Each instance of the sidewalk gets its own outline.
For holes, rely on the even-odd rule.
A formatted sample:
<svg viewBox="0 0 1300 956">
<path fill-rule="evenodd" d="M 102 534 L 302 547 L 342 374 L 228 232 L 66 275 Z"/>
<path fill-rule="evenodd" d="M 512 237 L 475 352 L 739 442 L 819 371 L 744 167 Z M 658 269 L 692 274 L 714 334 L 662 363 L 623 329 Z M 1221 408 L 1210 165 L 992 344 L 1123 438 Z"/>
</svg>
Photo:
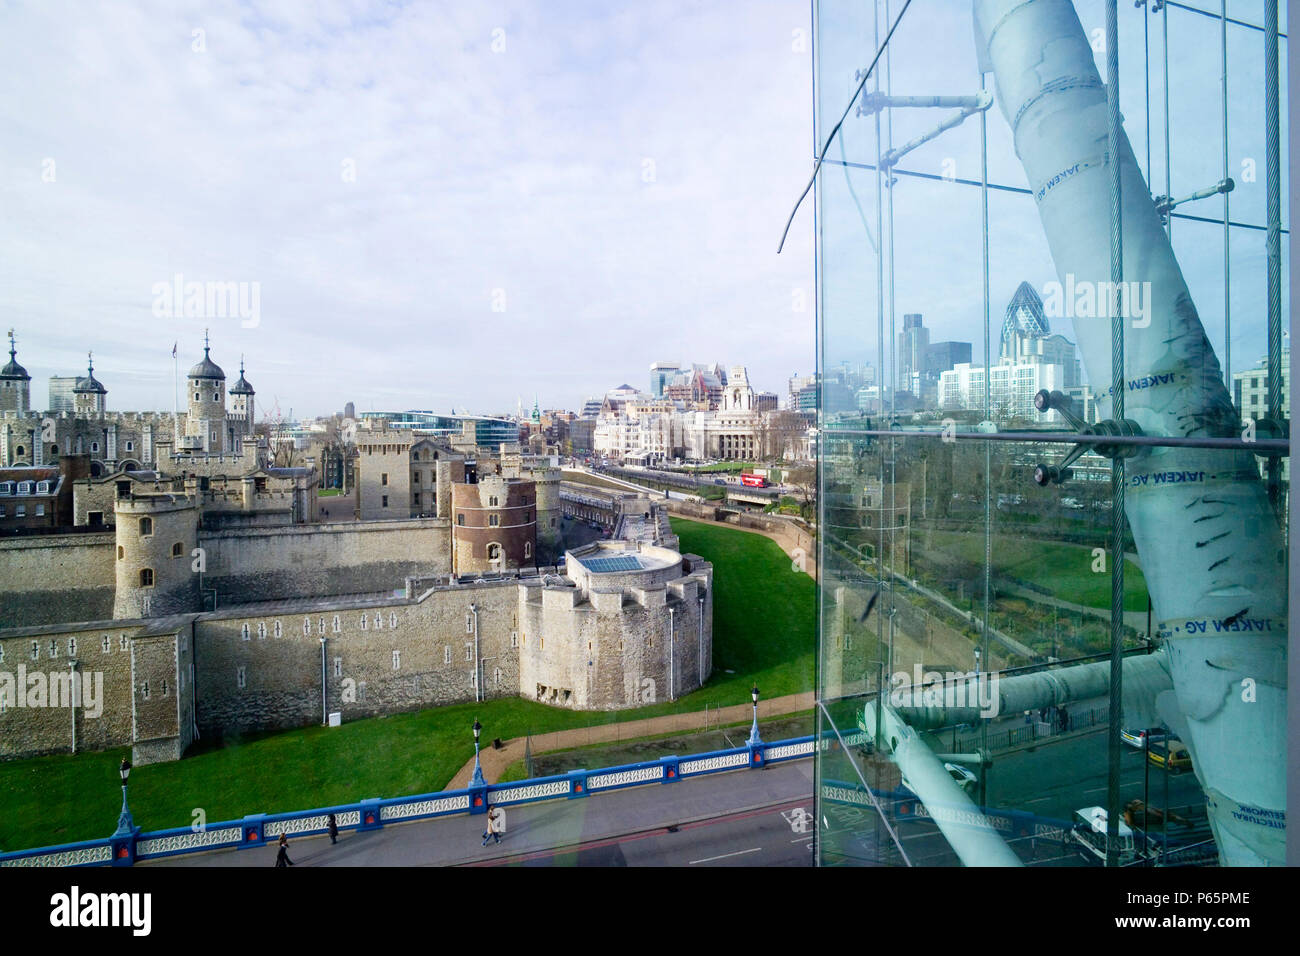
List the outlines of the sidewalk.
<svg viewBox="0 0 1300 956">
<path fill-rule="evenodd" d="M 704 730 L 706 716 L 710 725 L 743 723 L 752 719 L 754 709 L 748 703 L 706 711 L 691 712 L 547 733 L 531 737 L 533 754 L 568 749 L 600 743 L 615 742 L 678 732 Z M 505 740 L 501 749 L 486 746 L 481 750 L 480 763 L 484 777 L 490 783 L 495 783 L 510 764 L 523 760 L 527 737 Z M 763 719 L 811 710 L 816 705 L 813 690 L 802 693 L 760 701 L 758 707 L 759 718 Z M 467 787 L 472 776 L 474 760 L 470 759 L 443 789 L 452 790 Z"/>
</svg>

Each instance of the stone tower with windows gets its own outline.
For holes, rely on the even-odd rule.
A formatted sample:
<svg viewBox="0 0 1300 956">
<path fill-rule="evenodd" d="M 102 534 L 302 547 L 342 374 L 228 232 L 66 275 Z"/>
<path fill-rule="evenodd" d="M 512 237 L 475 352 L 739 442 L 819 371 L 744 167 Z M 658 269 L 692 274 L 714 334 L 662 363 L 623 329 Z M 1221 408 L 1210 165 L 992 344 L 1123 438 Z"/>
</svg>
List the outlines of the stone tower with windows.
<svg viewBox="0 0 1300 956">
<path fill-rule="evenodd" d="M 118 619 L 150 618 L 201 611 L 200 573 L 194 569 L 194 552 L 198 545 L 200 509 L 196 500 L 180 494 L 134 495 L 127 489 L 120 489 L 114 503 L 115 521 L 115 590 L 114 617 Z"/>
<path fill-rule="evenodd" d="M 230 433 L 230 450 L 240 453 L 243 440 L 253 435 L 255 422 L 254 389 L 244 376 L 245 371 L 243 358 L 241 356 L 240 377 L 228 390 L 231 401 L 231 407 L 229 415 Z"/>
<path fill-rule="evenodd" d="M 80 417 L 102 417 L 106 409 L 106 388 L 96 380 L 93 374 L 93 355 L 88 352 L 88 365 L 87 376 L 78 380 L 74 388 L 74 413 Z"/>
<path fill-rule="evenodd" d="M 210 359 L 208 338 L 205 332 L 204 359 L 190 370 L 187 376 L 188 413 L 183 448 L 188 451 L 221 454 L 233 451 L 227 444 L 227 427 L 225 401 L 225 376 L 223 370 Z"/>
<path fill-rule="evenodd" d="M 16 362 L 16 349 L 13 330 L 9 330 L 10 360 L 0 371 L 0 412 L 12 411 L 24 414 L 30 412 L 30 376 L 23 367 Z"/>
</svg>

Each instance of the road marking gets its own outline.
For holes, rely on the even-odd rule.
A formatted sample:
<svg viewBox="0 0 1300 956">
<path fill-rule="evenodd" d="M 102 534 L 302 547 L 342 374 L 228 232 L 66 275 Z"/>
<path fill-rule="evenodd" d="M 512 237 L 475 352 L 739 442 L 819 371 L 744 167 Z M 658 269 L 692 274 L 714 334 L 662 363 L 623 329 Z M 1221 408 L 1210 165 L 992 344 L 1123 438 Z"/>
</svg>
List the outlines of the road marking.
<svg viewBox="0 0 1300 956">
<path fill-rule="evenodd" d="M 792 844 L 801 842 L 810 841 L 814 838 L 815 835 L 808 835 L 810 836 L 801 837 L 790 841 Z"/>
<path fill-rule="evenodd" d="M 1103 786 L 1103 787 L 1094 788 L 1083 791 L 1086 794 L 1088 794 L 1107 791 L 1108 787 Z M 1133 782 L 1131 783 L 1123 784 L 1120 789 L 1131 788 L 1138 788 L 1142 785 L 1138 782 Z"/>
<path fill-rule="evenodd" d="M 746 854 L 760 851 L 762 847 L 756 847 L 745 850 L 697 860 L 689 861 L 689 865 L 693 865 L 699 863 L 705 863 Z"/>
</svg>

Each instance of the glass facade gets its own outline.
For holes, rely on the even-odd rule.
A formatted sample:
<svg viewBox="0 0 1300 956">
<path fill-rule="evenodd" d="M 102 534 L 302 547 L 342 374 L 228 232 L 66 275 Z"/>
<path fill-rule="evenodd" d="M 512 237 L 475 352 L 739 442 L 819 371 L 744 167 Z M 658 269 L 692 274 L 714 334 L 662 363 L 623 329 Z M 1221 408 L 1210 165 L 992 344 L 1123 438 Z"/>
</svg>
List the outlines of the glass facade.
<svg viewBox="0 0 1300 956">
<path fill-rule="evenodd" d="M 1285 860 L 1289 400 L 1286 37 L 1276 38 L 1277 5 L 1243 1 L 1208 7 L 1138 2 L 1111 8 L 1095 0 L 983 0 L 916 5 L 858 0 L 815 2 L 815 152 L 825 152 L 816 183 L 819 368 L 828 389 L 844 369 L 873 365 L 879 390 L 856 411 L 820 410 L 818 721 L 827 743 L 816 760 L 817 860 L 821 865 L 1279 865 Z M 946 349 L 909 349 L 921 326 Z"/>
</svg>

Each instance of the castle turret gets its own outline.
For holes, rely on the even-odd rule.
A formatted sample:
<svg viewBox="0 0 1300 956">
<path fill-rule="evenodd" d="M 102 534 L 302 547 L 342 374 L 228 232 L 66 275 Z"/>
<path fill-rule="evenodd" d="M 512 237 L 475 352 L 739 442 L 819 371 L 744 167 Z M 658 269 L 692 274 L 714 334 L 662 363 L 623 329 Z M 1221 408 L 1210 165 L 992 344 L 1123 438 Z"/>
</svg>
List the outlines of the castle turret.
<svg viewBox="0 0 1300 956">
<path fill-rule="evenodd" d="M 231 450 L 238 453 L 241 449 L 243 439 L 253 436 L 255 423 L 254 410 L 254 389 L 244 376 L 244 362 L 241 355 L 240 378 L 227 390 L 231 400 L 229 418 L 231 445 Z"/>
<path fill-rule="evenodd" d="M 30 411 L 30 376 L 24 368 L 16 362 L 16 349 L 13 329 L 9 330 L 10 347 L 10 360 L 0 371 L 0 412 L 7 411 L 26 413 Z"/>
<path fill-rule="evenodd" d="M 74 388 L 74 411 L 77 416 L 102 416 L 106 408 L 106 388 L 96 380 L 93 374 L 93 354 L 88 353 L 88 364 L 87 377 L 79 378 Z"/>
<path fill-rule="evenodd" d="M 219 454 L 232 450 L 227 447 L 227 428 L 225 402 L 225 376 L 223 370 L 210 359 L 208 338 L 205 331 L 204 359 L 190 370 L 187 376 L 188 392 L 188 414 L 186 424 L 186 441 L 182 443 L 188 450 Z"/>
<path fill-rule="evenodd" d="M 165 494 L 136 496 L 128 492 L 119 496 L 114 502 L 116 534 L 114 618 L 158 617 L 201 610 L 200 574 L 194 568 L 194 551 L 197 547 L 200 510 L 197 500 L 186 496 Z"/>
<path fill-rule="evenodd" d="M 536 490 L 538 564 L 545 566 L 559 563 L 562 553 L 560 521 L 562 510 L 559 494 L 562 473 L 559 468 L 532 469 L 527 476 L 533 480 Z"/>
<path fill-rule="evenodd" d="M 537 507 L 534 482 L 492 475 L 483 478 L 476 484 L 457 484 L 453 486 L 452 506 L 453 516 L 452 534 L 453 566 L 456 573 L 462 575 L 537 566 L 536 545 Z"/>
</svg>

